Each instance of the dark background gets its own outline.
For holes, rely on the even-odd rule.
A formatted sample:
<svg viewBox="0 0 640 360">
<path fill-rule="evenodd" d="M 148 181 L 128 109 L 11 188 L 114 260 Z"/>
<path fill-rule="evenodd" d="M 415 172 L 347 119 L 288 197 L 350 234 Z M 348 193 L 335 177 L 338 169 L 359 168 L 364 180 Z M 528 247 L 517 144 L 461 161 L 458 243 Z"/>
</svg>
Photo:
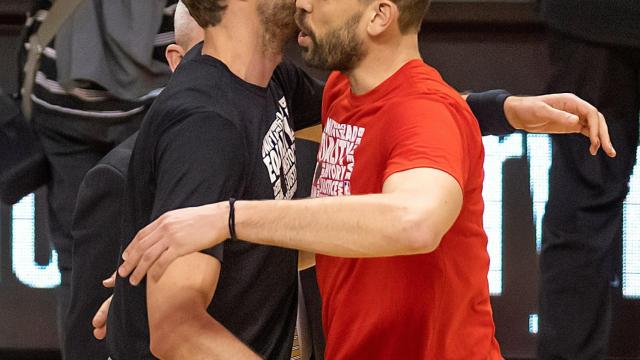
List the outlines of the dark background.
<svg viewBox="0 0 640 360">
<path fill-rule="evenodd" d="M 544 92 L 549 73 L 546 44 L 546 33 L 536 14 L 535 1 L 465 1 L 435 1 L 423 30 L 421 43 L 425 60 L 440 70 L 446 80 L 460 91 L 504 88 L 515 94 L 540 94 Z M 525 158 L 505 161 L 504 176 L 504 206 L 503 295 L 492 298 L 498 337 L 505 356 L 511 358 L 534 358 L 535 336 L 528 333 L 528 315 L 536 312 L 538 271 L 530 193 L 528 183 L 528 166 Z M 0 347 L 19 349 L 24 347 L 46 349 L 56 347 L 53 290 L 34 290 L 18 285 L 10 269 L 9 241 L 10 237 L 9 208 L 0 204 Z M 0 87 L 15 91 L 17 74 L 16 55 L 19 46 L 19 35 L 24 13 L 29 6 L 29 1 L 0 0 Z M 638 340 L 640 325 L 640 302 L 623 299 L 619 288 L 614 296 L 615 312 L 611 348 L 612 358 L 640 358 L 640 344 Z M 39 239 L 37 254 L 46 263 L 49 250 L 45 240 Z M 19 359 L 19 353 L 3 353 L 0 348 L 0 359 Z M 286 54 L 298 60 L 296 45 L 292 43 Z M 52 352 L 42 352 L 40 358 L 51 358 Z M 38 216 L 39 226 L 46 220 L 42 216 Z M 22 358 L 36 359 L 36 355 L 29 354 Z M 314 72 L 320 77 L 326 74 Z"/>
</svg>

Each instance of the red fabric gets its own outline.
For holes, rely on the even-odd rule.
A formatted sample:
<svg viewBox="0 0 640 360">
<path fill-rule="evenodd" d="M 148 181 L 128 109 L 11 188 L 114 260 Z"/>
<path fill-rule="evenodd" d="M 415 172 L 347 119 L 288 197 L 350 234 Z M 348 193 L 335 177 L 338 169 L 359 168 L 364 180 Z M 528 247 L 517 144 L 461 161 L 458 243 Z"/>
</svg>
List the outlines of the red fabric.
<svg viewBox="0 0 640 360">
<path fill-rule="evenodd" d="M 408 63 L 389 79 L 367 94 L 360 96 L 352 95 L 347 77 L 338 73 L 331 74 L 324 94 L 323 117 L 324 130 L 313 189 L 314 196 L 332 196 L 380 193 L 385 179 L 394 173 L 414 168 L 434 168 L 447 172 L 458 181 L 463 191 L 464 201 L 460 216 L 434 253 L 422 255 L 366 259 L 348 259 L 317 255 L 317 274 L 323 301 L 323 321 L 327 339 L 326 358 L 330 360 L 343 359 L 502 359 L 494 331 L 487 276 L 489 267 L 486 236 L 482 226 L 483 207 L 482 192 L 484 154 L 478 124 L 467 105 L 453 89 L 446 85 L 436 70 L 417 60 Z"/>
</svg>

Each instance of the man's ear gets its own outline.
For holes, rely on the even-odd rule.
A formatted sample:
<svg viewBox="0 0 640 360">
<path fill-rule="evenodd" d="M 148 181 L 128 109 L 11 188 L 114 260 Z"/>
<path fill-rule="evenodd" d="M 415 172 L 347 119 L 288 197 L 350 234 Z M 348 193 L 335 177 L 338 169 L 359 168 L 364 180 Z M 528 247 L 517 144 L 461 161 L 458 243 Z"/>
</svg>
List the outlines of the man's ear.
<svg viewBox="0 0 640 360">
<path fill-rule="evenodd" d="M 399 10 L 397 6 L 394 2 L 387 0 L 376 0 L 370 5 L 369 12 L 371 15 L 367 24 L 367 31 L 372 37 L 378 36 L 384 32 L 394 24 L 398 20 L 399 14 Z"/>
<path fill-rule="evenodd" d="M 182 60 L 185 54 L 184 49 L 180 46 L 176 44 L 172 44 L 167 47 L 165 52 L 165 56 L 170 67 L 172 72 L 174 72 Z"/>
</svg>

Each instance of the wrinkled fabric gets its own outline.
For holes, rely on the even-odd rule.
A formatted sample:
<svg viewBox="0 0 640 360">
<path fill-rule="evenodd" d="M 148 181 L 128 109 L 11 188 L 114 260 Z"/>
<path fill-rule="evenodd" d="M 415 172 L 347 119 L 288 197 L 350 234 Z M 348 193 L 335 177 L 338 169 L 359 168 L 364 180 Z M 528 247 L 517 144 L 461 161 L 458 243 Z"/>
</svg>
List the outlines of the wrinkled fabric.
<svg viewBox="0 0 640 360">
<path fill-rule="evenodd" d="M 81 87 L 88 81 L 103 87 L 117 98 L 127 100 L 139 98 L 156 89 L 163 87 L 170 75 L 170 70 L 167 65 L 153 58 L 155 37 L 161 25 L 166 0 L 148 0 L 144 1 L 124 0 L 87 0 L 63 26 L 57 36 L 55 43 L 57 58 L 58 80 L 66 90 Z"/>
</svg>

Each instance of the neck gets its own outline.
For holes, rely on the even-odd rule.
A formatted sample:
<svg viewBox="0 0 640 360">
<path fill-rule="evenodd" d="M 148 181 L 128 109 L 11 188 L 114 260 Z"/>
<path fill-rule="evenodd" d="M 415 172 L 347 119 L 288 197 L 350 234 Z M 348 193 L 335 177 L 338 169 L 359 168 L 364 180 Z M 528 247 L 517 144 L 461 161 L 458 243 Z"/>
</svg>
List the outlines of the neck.
<svg viewBox="0 0 640 360">
<path fill-rule="evenodd" d="M 355 68 L 346 73 L 350 81 L 352 92 L 357 95 L 362 95 L 374 89 L 390 77 L 409 61 L 416 59 L 421 59 L 418 43 L 418 38 L 417 33 L 401 36 L 400 40 L 391 44 L 387 43 L 383 44 L 371 44 L 368 48 L 368 53 Z"/>
<path fill-rule="evenodd" d="M 264 45 L 264 38 L 261 34 L 263 32 L 259 24 L 259 18 L 252 19 L 244 14 L 234 17 L 232 13 L 226 13 L 223 22 L 214 27 L 210 27 L 205 30 L 203 53 L 216 58 L 224 63 L 232 73 L 247 82 L 262 87 L 266 87 L 270 80 L 276 67 L 282 60 L 282 51 L 269 51 Z"/>
</svg>

